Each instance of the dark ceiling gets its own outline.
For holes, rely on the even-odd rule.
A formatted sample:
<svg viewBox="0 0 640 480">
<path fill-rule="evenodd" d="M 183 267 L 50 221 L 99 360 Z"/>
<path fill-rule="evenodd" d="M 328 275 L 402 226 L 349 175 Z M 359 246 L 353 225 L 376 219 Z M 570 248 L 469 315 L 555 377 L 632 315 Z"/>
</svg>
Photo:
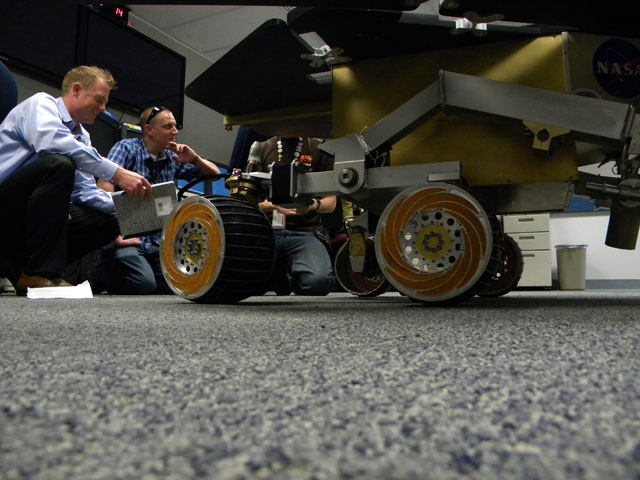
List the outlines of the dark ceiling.
<svg viewBox="0 0 640 480">
<path fill-rule="evenodd" d="M 583 32 L 621 36 L 640 36 L 640 17 L 637 12 L 638 0 L 618 0 L 609 2 L 576 0 L 537 0 L 533 2 L 526 2 L 518 0 L 456 0 L 443 2 L 440 11 L 440 15 L 457 16 L 464 16 L 469 12 L 475 12 L 482 16 L 487 16 L 495 14 L 503 14 L 505 21 L 533 23 L 538 25 L 557 26 L 565 30 L 578 30 Z M 453 4 L 455 8 L 446 8 Z"/>
</svg>

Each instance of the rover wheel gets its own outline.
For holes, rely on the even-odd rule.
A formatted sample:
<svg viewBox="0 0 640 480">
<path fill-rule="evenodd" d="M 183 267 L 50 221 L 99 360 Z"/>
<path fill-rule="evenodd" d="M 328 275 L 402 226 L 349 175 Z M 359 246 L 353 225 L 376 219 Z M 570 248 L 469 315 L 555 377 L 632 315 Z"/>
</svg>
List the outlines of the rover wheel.
<svg viewBox="0 0 640 480">
<path fill-rule="evenodd" d="M 524 265 L 521 250 L 516 241 L 508 235 L 503 235 L 503 249 L 501 262 L 498 271 L 492 278 L 487 286 L 480 290 L 478 295 L 484 297 L 498 297 L 507 294 L 516 287 L 522 275 Z"/>
<path fill-rule="evenodd" d="M 376 256 L 381 270 L 390 283 L 402 293 L 415 300 L 432 305 L 455 303 L 475 295 L 493 276 L 499 267 L 500 243 L 501 233 L 495 216 L 489 214 L 476 198 L 463 188 L 448 183 L 432 183 L 408 188 L 396 196 L 385 208 L 377 225 L 375 246 Z"/>
<path fill-rule="evenodd" d="M 389 290 L 390 286 L 388 282 L 380 270 L 375 258 L 373 241 L 368 240 L 366 245 L 368 253 L 365 258 L 365 264 L 363 272 L 354 272 L 351 267 L 351 263 L 349 257 L 349 246 L 347 242 L 342 245 L 335 256 L 334 265 L 334 269 L 336 277 L 341 286 L 348 292 L 360 297 L 372 297 L 377 296 Z"/>
<path fill-rule="evenodd" d="M 163 228 L 161 250 L 161 264 L 164 277 L 172 291 L 183 298 L 203 303 L 234 303 L 253 295 L 261 295 L 266 289 L 266 284 L 272 268 L 275 255 L 274 240 L 270 224 L 265 215 L 254 206 L 244 200 L 221 196 L 191 196 L 177 205 Z"/>
</svg>

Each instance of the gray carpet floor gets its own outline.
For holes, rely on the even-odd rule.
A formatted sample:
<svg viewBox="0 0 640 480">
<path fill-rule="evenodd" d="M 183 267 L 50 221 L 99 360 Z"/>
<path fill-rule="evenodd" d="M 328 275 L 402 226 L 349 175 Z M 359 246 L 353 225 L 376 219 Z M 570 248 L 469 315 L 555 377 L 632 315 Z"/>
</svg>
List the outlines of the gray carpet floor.
<svg viewBox="0 0 640 480">
<path fill-rule="evenodd" d="M 173 296 L 142 297 L 98 296 L 89 300 L 33 300 L 0 294 L 0 479 L 433 479 L 640 479 L 640 291 L 547 292 L 515 292 L 498 299 L 474 298 L 458 306 L 446 308 L 424 307 L 394 293 L 368 300 L 337 293 L 324 298 L 263 296 L 228 306 L 198 305 Z"/>
</svg>

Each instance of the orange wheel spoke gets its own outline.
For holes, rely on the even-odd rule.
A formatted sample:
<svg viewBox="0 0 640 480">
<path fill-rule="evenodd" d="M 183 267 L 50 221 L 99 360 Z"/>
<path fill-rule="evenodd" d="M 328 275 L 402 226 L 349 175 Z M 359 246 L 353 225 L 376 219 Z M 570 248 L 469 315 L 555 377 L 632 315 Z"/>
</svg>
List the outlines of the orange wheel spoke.
<svg viewBox="0 0 640 480">
<path fill-rule="evenodd" d="M 376 256 L 383 274 L 399 291 L 414 299 L 426 302 L 448 301 L 461 295 L 474 286 L 485 270 L 489 261 L 493 244 L 491 224 L 487 214 L 478 201 L 464 189 L 451 184 L 435 183 L 411 187 L 402 192 L 387 205 L 380 219 L 376 234 Z"/>
</svg>

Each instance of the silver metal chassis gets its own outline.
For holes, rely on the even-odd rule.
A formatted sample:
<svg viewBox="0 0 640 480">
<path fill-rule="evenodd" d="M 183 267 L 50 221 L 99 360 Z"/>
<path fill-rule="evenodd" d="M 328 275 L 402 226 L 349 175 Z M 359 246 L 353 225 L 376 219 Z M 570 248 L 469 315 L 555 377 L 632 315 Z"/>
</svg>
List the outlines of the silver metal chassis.
<svg viewBox="0 0 640 480">
<path fill-rule="evenodd" d="M 291 205 L 307 205 L 310 196 L 339 195 L 374 213 L 380 213 L 395 195 L 409 186 L 435 181 L 455 181 L 461 178 L 459 162 L 434 163 L 384 167 L 368 167 L 366 159 L 388 151 L 391 146 L 441 111 L 462 111 L 524 123 L 534 134 L 533 148 L 548 149 L 548 142 L 544 141 L 550 132 L 561 132 L 577 140 L 604 146 L 619 153 L 619 161 L 626 161 L 628 154 L 640 154 L 640 122 L 633 106 L 610 101 L 568 94 L 443 71 L 438 81 L 423 90 L 381 120 L 361 135 L 350 135 L 323 143 L 319 148 L 334 158 L 334 170 L 312 174 L 294 163 L 291 167 Z M 561 210 L 567 205 L 573 190 L 569 181 L 556 184 L 545 184 L 545 188 L 554 192 L 553 196 L 532 194 L 530 186 L 508 186 L 511 204 L 504 204 L 505 211 Z"/>
</svg>

